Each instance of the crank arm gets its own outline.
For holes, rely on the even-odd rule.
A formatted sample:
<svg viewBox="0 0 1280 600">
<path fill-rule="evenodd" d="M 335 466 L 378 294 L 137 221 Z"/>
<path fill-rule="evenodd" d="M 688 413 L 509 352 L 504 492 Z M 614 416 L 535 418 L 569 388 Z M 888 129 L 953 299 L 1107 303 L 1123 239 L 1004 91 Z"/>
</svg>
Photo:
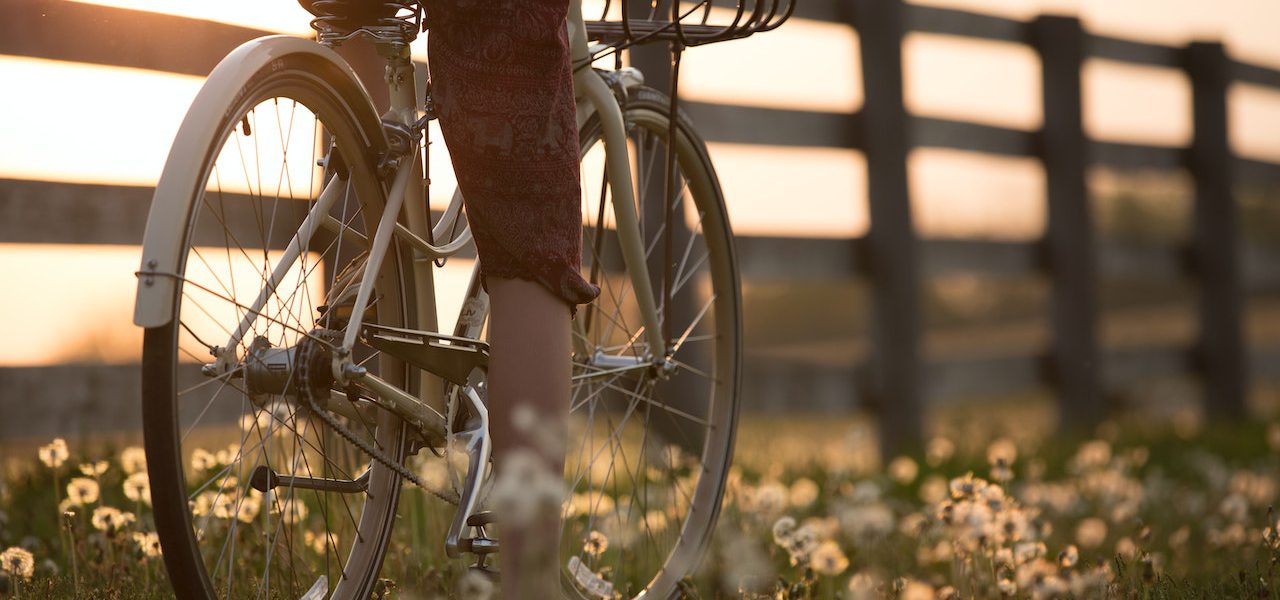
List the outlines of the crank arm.
<svg viewBox="0 0 1280 600">
<path fill-rule="evenodd" d="M 254 470 L 250 478 L 250 486 L 264 494 L 278 487 L 314 490 L 341 493 L 358 493 L 367 491 L 371 472 L 367 470 L 354 480 L 301 477 L 276 474 L 269 466 L 259 465 Z"/>
<path fill-rule="evenodd" d="M 456 435 L 464 441 L 469 458 L 468 472 L 459 497 L 458 507 L 446 537 L 446 554 L 452 558 L 457 558 L 464 552 L 473 551 L 469 545 L 470 541 L 462 538 L 464 529 L 471 527 L 466 523 L 478 505 L 480 489 L 485 479 L 485 471 L 489 463 L 491 448 L 489 436 L 489 422 L 486 407 L 472 386 L 461 387 L 462 396 L 469 401 L 475 427 Z"/>
</svg>

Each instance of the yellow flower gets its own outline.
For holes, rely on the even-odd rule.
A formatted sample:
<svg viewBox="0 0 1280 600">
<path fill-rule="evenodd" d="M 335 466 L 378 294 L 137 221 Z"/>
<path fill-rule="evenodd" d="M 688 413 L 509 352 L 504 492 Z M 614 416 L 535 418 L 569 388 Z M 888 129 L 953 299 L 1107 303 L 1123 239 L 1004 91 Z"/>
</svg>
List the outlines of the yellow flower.
<svg viewBox="0 0 1280 600">
<path fill-rule="evenodd" d="M 135 532 L 131 537 L 134 542 L 146 557 L 151 558 L 159 557 L 161 554 L 161 549 L 158 534 L 154 532 Z"/>
<path fill-rule="evenodd" d="M 84 477 L 78 477 L 72 479 L 68 484 L 66 488 L 68 499 L 73 505 L 86 505 L 97 501 L 100 495 L 100 489 L 97 481 Z"/>
<path fill-rule="evenodd" d="M 28 551 L 19 547 L 10 547 L 0 554 L 0 567 L 6 572 L 15 577 L 20 577 L 27 580 L 31 579 L 34 571 L 34 556 Z"/>
<path fill-rule="evenodd" d="M 121 463 L 122 467 L 127 474 L 134 474 L 142 472 L 146 470 L 146 459 L 145 450 L 140 447 L 133 446 L 124 449 L 121 453 Z"/>
<path fill-rule="evenodd" d="M 50 444 L 40 447 L 38 454 L 40 461 L 48 467 L 53 468 L 58 468 L 66 461 L 69 455 L 67 444 L 63 438 L 55 438 Z"/>
<path fill-rule="evenodd" d="M 127 477 L 123 484 L 125 496 L 131 500 L 137 502 L 142 502 L 150 506 L 151 498 L 148 473 L 144 472 L 138 472 Z"/>
<path fill-rule="evenodd" d="M 114 507 L 106 506 L 101 506 L 95 509 L 91 518 L 91 522 L 94 528 L 109 533 L 113 533 L 135 521 L 135 517 L 132 513 L 122 512 Z"/>
<path fill-rule="evenodd" d="M 97 477 L 103 474 L 108 469 L 108 462 L 104 460 L 93 463 L 85 463 L 78 466 L 80 470 L 86 477 Z"/>
<path fill-rule="evenodd" d="M 833 541 L 822 542 L 810 555 L 810 567 L 816 572 L 822 575 L 837 576 L 844 572 L 849 567 L 849 561 L 838 545 Z"/>
</svg>

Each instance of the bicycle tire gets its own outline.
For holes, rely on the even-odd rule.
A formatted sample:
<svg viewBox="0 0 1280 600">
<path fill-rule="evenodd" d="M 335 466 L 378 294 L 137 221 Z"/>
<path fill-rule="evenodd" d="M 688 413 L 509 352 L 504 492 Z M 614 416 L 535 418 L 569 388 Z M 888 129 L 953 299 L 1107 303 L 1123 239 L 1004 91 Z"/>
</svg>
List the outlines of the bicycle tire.
<svg viewBox="0 0 1280 600">
<path fill-rule="evenodd" d="M 300 597 L 314 588 L 333 598 L 368 598 L 374 589 L 395 518 L 402 480 L 375 460 L 367 466 L 368 487 L 363 495 L 280 486 L 254 497 L 253 480 L 261 465 L 280 475 L 354 479 L 368 460 L 295 401 L 289 402 L 290 387 L 312 379 L 293 361 L 276 395 L 270 385 L 250 383 L 244 363 L 238 385 L 233 371 L 211 378 L 194 373 L 194 362 L 213 360 L 192 351 L 220 343 L 246 314 L 253 283 L 271 297 L 252 318 L 253 331 L 278 348 L 294 347 L 317 336 L 318 326 L 340 330 L 345 320 L 322 289 L 332 291 L 339 271 L 360 261 L 354 240 L 371 238 L 386 199 L 375 161 L 386 149 L 386 139 L 367 95 L 349 72 L 317 51 L 271 55 L 257 71 L 228 80 L 216 69 L 193 106 L 204 96 L 225 98 L 227 89 L 235 89 L 219 120 L 184 120 L 162 177 L 191 171 L 188 161 L 200 160 L 197 176 L 184 184 L 191 197 L 156 197 L 154 203 L 188 203 L 179 267 L 174 277 L 173 320 L 145 331 L 142 368 L 143 424 L 156 526 L 170 580 L 179 598 Z M 279 242 L 292 236 L 324 184 L 345 173 L 345 181 L 329 214 L 341 223 L 337 234 L 313 237 L 282 280 L 268 285 L 266 275 L 280 258 Z M 383 325 L 413 327 L 411 272 L 400 248 L 392 246 L 375 285 L 374 320 Z M 342 419 L 385 452 L 403 462 L 408 450 L 406 426 L 398 417 L 349 397 Z M 358 347 L 359 359 L 385 379 L 409 386 L 408 368 L 393 358 Z M 279 139 L 279 173 L 271 193 L 271 150 L 262 151 L 274 133 Z M 229 436 L 233 446 L 205 457 L 197 451 Z M 226 179 L 239 167 L 244 171 L 239 194 Z M 236 353 L 247 364 L 249 335 L 245 334 Z M 313 123 L 309 144 L 293 127 Z M 291 143 L 303 145 L 304 163 L 289 152 Z M 254 174 L 246 164 L 251 139 Z M 241 160 L 237 166 L 230 156 L 233 144 Z M 215 465 L 198 470 L 196 459 Z M 305 194 L 293 186 L 311 182 Z M 268 42 L 255 51 L 272 53 Z"/>
<path fill-rule="evenodd" d="M 608 548 L 595 555 L 582 551 L 592 533 L 611 528 L 601 524 L 618 516 L 598 514 L 604 501 L 599 499 L 582 514 L 583 499 L 607 494 L 593 485 L 583 485 L 583 471 L 603 468 L 598 465 L 584 465 L 573 457 L 594 444 L 591 420 L 613 409 L 587 407 L 615 403 L 630 392 L 614 390 L 621 378 L 604 386 L 615 398 L 593 400 L 584 374 L 587 357 L 575 352 L 572 422 L 566 473 L 569 490 L 560 564 L 566 597 L 577 599 L 610 597 L 615 592 L 624 597 L 667 598 L 677 596 L 679 584 L 696 569 L 708 545 L 719 513 L 732 455 L 737 420 L 741 356 L 741 294 L 732 234 L 721 189 L 704 142 L 699 137 L 683 114 L 677 120 L 677 167 L 688 183 L 680 211 L 685 223 L 695 222 L 698 235 L 689 235 L 680 253 L 685 265 L 692 264 L 689 249 L 700 239 L 707 256 L 699 283 L 709 287 L 714 302 L 696 302 L 684 316 L 714 314 L 713 377 L 704 419 L 716 431 L 688 445 L 700 446 L 696 465 L 684 464 L 661 476 L 701 470 L 685 509 L 667 510 L 662 518 L 679 528 L 678 536 L 646 557 L 632 547 L 624 547 L 623 535 L 603 534 Z M 595 302 L 578 308 L 577 324 L 598 319 L 607 310 L 613 313 L 606 319 L 622 324 L 621 313 L 635 310 L 625 283 L 618 285 L 622 268 L 616 237 L 595 234 L 610 229 L 591 222 L 605 204 L 589 198 L 602 190 L 600 150 L 603 125 L 598 115 L 592 115 L 580 129 L 584 206 L 583 272 L 603 290 Z M 639 158 L 632 157 L 641 227 L 650 255 L 650 280 L 656 295 L 662 293 L 663 276 L 653 268 L 660 263 L 661 230 L 653 220 L 660 217 L 661 189 L 648 194 L 645 182 L 661 184 L 664 165 L 647 174 L 641 172 L 665 158 L 665 149 L 656 144 L 646 152 L 646 141 L 664 142 L 668 138 L 670 101 L 651 87 L 629 88 L 623 113 L 632 147 Z M 480 338 L 486 325 L 487 303 L 467 299 L 454 334 Z M 641 462 L 651 441 L 649 437 L 673 438 L 672 424 L 655 417 L 654 404 L 646 404 L 644 425 L 639 445 Z M 614 486 L 611 503 L 618 506 L 627 484 L 617 476 L 605 476 L 604 487 Z M 642 339 L 633 326 L 596 339 Z M 628 512 L 642 512 L 648 528 L 650 507 L 637 506 L 632 493 Z M 626 428 L 626 418 L 610 435 L 620 439 L 637 433 Z M 690 287 L 694 275 L 678 272 L 673 279 Z M 615 530 L 631 528 L 637 519 L 630 515 Z M 648 385 L 642 376 L 626 383 L 640 389 Z M 590 337 L 593 325 L 588 324 L 576 335 Z M 679 393 L 681 388 L 667 381 L 665 392 Z M 635 346 L 612 354 L 642 353 Z M 674 335 L 684 334 L 684 326 L 678 322 Z M 619 463 L 615 460 L 602 469 L 610 471 Z M 658 554 L 659 566 L 649 566 Z M 473 283 L 472 295 L 481 293 Z M 631 410 L 641 401 L 633 399 Z M 568 566 L 576 558 L 577 567 Z"/>
</svg>

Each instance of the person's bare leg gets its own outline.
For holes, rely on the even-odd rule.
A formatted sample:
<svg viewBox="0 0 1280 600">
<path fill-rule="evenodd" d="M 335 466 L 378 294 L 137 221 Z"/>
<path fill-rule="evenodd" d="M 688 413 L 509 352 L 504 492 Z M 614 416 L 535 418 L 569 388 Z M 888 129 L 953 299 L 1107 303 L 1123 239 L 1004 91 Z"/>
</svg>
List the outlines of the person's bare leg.
<svg viewBox="0 0 1280 600">
<path fill-rule="evenodd" d="M 486 284 L 491 298 L 489 333 L 491 347 L 488 376 L 488 399 L 495 460 L 499 479 L 510 458 L 521 453 L 533 453 L 559 485 L 563 472 L 565 435 L 569 405 L 571 367 L 570 314 L 568 305 L 538 283 L 526 280 L 489 277 Z M 527 523 L 514 522 L 499 513 L 501 587 L 503 598 L 554 598 L 560 596 L 558 560 L 561 523 L 559 505 L 541 511 Z"/>
</svg>

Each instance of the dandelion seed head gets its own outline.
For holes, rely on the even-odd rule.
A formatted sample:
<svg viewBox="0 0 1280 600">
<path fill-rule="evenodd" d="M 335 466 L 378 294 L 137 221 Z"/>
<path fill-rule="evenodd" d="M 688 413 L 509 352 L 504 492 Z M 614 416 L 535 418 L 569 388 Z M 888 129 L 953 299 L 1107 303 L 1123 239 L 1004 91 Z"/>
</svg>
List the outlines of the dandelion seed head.
<svg viewBox="0 0 1280 600">
<path fill-rule="evenodd" d="M 104 460 L 94 462 L 79 464 L 79 470 L 87 477 L 91 477 L 96 478 L 102 475 L 108 469 L 108 462 Z"/>
<path fill-rule="evenodd" d="M 158 534 L 154 532 L 135 532 L 131 535 L 131 539 L 143 554 L 146 558 L 155 558 L 161 556 L 161 549 Z"/>
<path fill-rule="evenodd" d="M 477 572 L 468 570 L 468 572 L 459 579 L 458 586 L 458 597 L 464 600 L 489 600 L 495 594 L 495 587 L 492 581 L 487 577 Z"/>
<path fill-rule="evenodd" d="M 992 466 L 1003 466 L 1007 467 L 1011 465 L 1016 461 L 1018 454 L 1017 446 L 1012 440 L 1006 437 L 1001 437 L 990 443 L 987 449 L 987 456 L 988 464 Z"/>
<path fill-rule="evenodd" d="M 934 437 L 927 442 L 926 447 L 926 460 L 930 466 L 937 467 L 942 464 L 951 459 L 955 451 L 955 445 L 950 439 L 943 437 Z"/>
<path fill-rule="evenodd" d="M 113 507 L 107 506 L 100 506 L 94 509 L 91 518 L 91 523 L 94 528 L 109 534 L 113 534 L 123 528 L 134 522 L 137 519 L 133 513 L 123 512 Z"/>
<path fill-rule="evenodd" d="M 876 578 L 866 572 L 860 572 L 853 575 L 850 579 L 847 585 L 850 600 L 872 600 L 880 598 L 877 589 L 879 584 Z"/>
<path fill-rule="evenodd" d="M 890 462 L 887 468 L 887 473 L 890 479 L 901 485 L 908 485 L 914 482 L 919 472 L 919 468 L 916 462 L 908 456 L 899 456 Z"/>
<path fill-rule="evenodd" d="M 609 543 L 607 536 L 597 530 L 592 530 L 583 543 L 583 549 L 586 554 L 590 556 L 595 557 L 602 555 L 608 548 Z"/>
<path fill-rule="evenodd" d="M 140 502 L 150 506 L 151 503 L 151 497 L 149 481 L 149 475 L 145 472 L 137 472 L 127 477 L 122 485 L 125 496 L 129 499 L 135 502 Z"/>
<path fill-rule="evenodd" d="M 1074 545 L 1068 545 L 1064 550 L 1059 553 L 1058 558 L 1058 562 L 1059 566 L 1065 569 L 1070 569 L 1075 567 L 1079 560 L 1079 555 L 1077 547 Z"/>
<path fill-rule="evenodd" d="M 820 493 L 819 486 L 812 479 L 806 478 L 801 478 L 792 483 L 789 490 L 789 502 L 792 507 L 801 509 L 810 507 L 817 499 Z"/>
<path fill-rule="evenodd" d="M 1096 517 L 1090 517 L 1081 521 L 1076 528 L 1075 537 L 1077 543 L 1082 547 L 1089 549 L 1097 548 L 1106 540 L 1108 528 L 1105 521 Z"/>
<path fill-rule="evenodd" d="M 147 467 L 145 450 L 142 447 L 130 446 L 121 451 L 120 459 L 122 468 L 126 474 L 131 475 L 144 472 Z"/>
<path fill-rule="evenodd" d="M 68 499 L 72 505 L 83 506 L 97 501 L 100 496 L 100 487 L 96 480 L 85 477 L 75 477 L 67 485 L 66 490 Z"/>
<path fill-rule="evenodd" d="M 41 462 L 47 467 L 57 469 L 69 458 L 69 451 L 65 439 L 61 438 L 55 438 L 51 443 L 40 447 L 38 451 L 38 456 Z"/>
<path fill-rule="evenodd" d="M 919 488 L 918 493 L 920 500 L 927 504 L 932 505 L 937 504 L 945 500 L 949 493 L 947 481 L 943 476 L 936 475 L 930 475 L 923 480 Z"/>
<path fill-rule="evenodd" d="M 19 577 L 25 580 L 30 580 L 34 573 L 34 557 L 32 553 L 21 547 L 10 547 L 0 554 L 0 567 L 12 577 Z"/>
<path fill-rule="evenodd" d="M 826 541 L 819 544 L 810 556 L 809 563 L 810 567 L 819 574 L 829 576 L 837 576 L 844 572 L 849 566 L 849 560 L 839 546 L 833 541 Z"/>
</svg>

